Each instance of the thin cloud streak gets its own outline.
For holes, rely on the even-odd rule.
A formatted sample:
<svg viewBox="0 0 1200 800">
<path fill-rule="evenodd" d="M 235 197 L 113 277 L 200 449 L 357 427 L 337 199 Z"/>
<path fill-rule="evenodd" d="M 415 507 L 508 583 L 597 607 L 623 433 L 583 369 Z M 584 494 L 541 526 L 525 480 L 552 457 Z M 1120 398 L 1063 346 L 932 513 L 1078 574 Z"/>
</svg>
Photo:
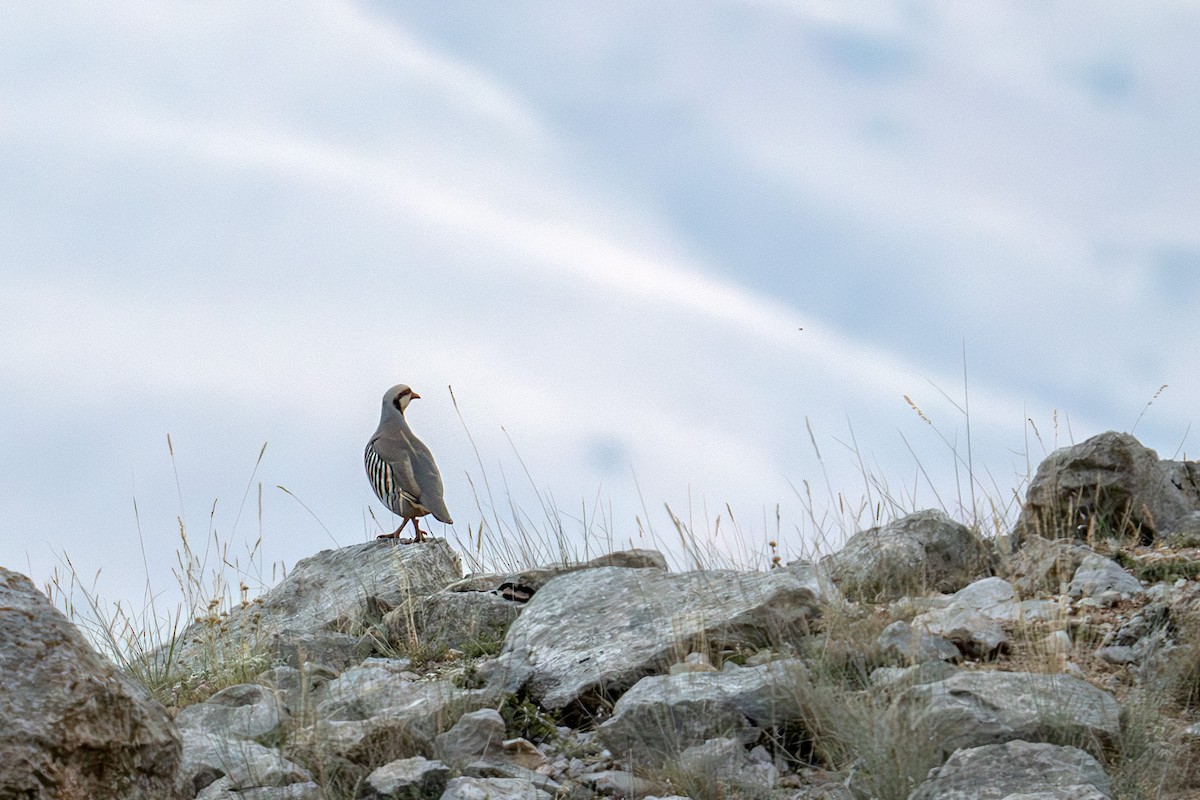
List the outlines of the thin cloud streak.
<svg viewBox="0 0 1200 800">
<path fill-rule="evenodd" d="M 1071 406 L 1072 436 L 1130 424 L 1159 383 L 1172 384 L 1137 431 L 1175 444 L 1196 392 L 1184 347 L 1196 328 L 1177 284 L 1150 271 L 1161 246 L 1179 245 L 1175 266 L 1190 264 L 1189 116 L 1179 54 L 1088 14 L 1049 16 L 992 3 L 968 14 L 955 5 L 858 9 L 832 2 L 728 3 L 645 15 L 635 3 L 588 11 L 515 6 L 462 19 L 434 4 L 418 7 L 313 0 L 285 21 L 270 4 L 77 6 L 77 23 L 27 16 L 0 36 L 3 162 L 21 177 L 0 195 L 12 257 L 0 267 L 0 356 L 12 451 L 27 456 L 5 474 L 12 531 L 0 539 L 75 548 L 128 531 L 124 474 L 151 475 L 135 485 L 144 512 L 173 532 L 175 488 L 159 465 L 165 429 L 189 448 L 188 507 L 195 514 L 270 439 L 264 472 L 308 501 L 340 539 L 371 534 L 362 510 L 373 502 L 360 468 L 361 440 L 374 426 L 381 389 L 403 378 L 431 398 L 419 411 L 458 508 L 468 508 L 474 456 L 443 387 L 452 383 L 487 469 L 513 469 L 508 435 L 535 478 L 513 501 L 536 512 L 538 491 L 575 501 L 611 491 L 619 531 L 633 530 L 637 478 L 652 508 L 729 500 L 741 517 L 781 501 L 786 521 L 804 520 L 788 487 L 829 471 L 829 494 L 862 490 L 855 449 L 882 478 L 932 501 L 895 431 L 905 431 L 937 490 L 952 506 L 968 389 L 976 466 L 996 472 L 1001 496 L 1011 488 L 1005 460 L 1019 460 L 1029 415 L 1051 443 L 1052 407 Z M 265 532 L 289 564 L 329 542 L 317 525 L 275 505 Z M 1107 98 L 1079 83 L 1100 56 L 1125 87 Z M 902 403 L 908 394 L 939 427 L 932 432 Z M 151 569 L 171 567 L 169 535 Z M 809 420 L 827 460 L 809 454 Z M 124 559 L 116 542 L 87 556 Z M 1064 20 L 1089 32 L 1061 42 Z M 1104 244 L 1118 251 L 1097 267 Z"/>
<path fill-rule="evenodd" d="M 695 268 L 633 250 L 588 228 L 586 222 L 566 222 L 513 213 L 437 183 L 417 179 L 393 160 L 367 155 L 345 147 L 262 127 L 206 126 L 192 121 L 123 115 L 114 115 L 95 132 L 107 137 L 111 146 L 144 148 L 197 159 L 197 164 L 273 173 L 294 181 L 373 197 L 404 220 L 415 214 L 450 231 L 464 232 L 527 257 L 526 267 L 536 267 L 541 277 L 568 278 L 641 301 L 703 316 L 804 356 L 820 369 L 845 376 L 865 390 L 894 396 L 905 388 L 923 382 L 926 372 L 889 352 L 863 344 L 827 326 L 813 327 L 813 318 Z M 980 398 L 980 409 L 1013 408 L 1004 397 L 991 401 Z M 807 326 L 810 336 L 798 335 Z"/>
<path fill-rule="evenodd" d="M 855 386 L 864 394 L 897 401 L 902 393 L 925 384 L 925 377 L 915 366 L 899 364 L 892 355 L 844 339 L 830 330 L 776 304 L 685 269 L 624 248 L 576 226 L 512 215 L 431 185 L 406 182 L 389 161 L 368 158 L 342 148 L 247 131 L 184 135 L 184 129 L 159 124 L 120 127 L 134 142 L 194 154 L 249 170 L 271 169 L 303 182 L 318 181 L 336 189 L 371 193 L 401 216 L 420 213 L 452 230 L 465 230 L 536 259 L 542 269 L 528 280 L 567 278 L 639 300 L 656 314 L 671 309 L 696 323 L 695 314 L 728 325 L 802 357 L 798 365 L 823 383 L 833 376 L 846 387 Z M 270 402 L 270 372 L 258 376 L 261 384 L 240 385 L 235 343 L 215 350 L 206 362 L 207 374 L 178 375 L 168 365 L 172 360 L 163 354 L 153 359 L 155 383 L 165 387 L 184 378 L 188 388 L 203 386 L 234 400 Z M 110 299 L 104 303 L 122 323 L 123 337 L 107 344 L 113 352 L 129 352 L 141 341 L 153 341 L 159 314 L 138 325 L 138 309 Z M 541 389 L 562 406 L 604 425 L 614 424 L 611 408 L 590 405 L 587 391 L 545 386 Z M 974 396 L 976 421 L 1009 427 L 1019 424 L 1012 412 L 1019 405 L 1010 398 L 989 398 L 977 388 Z M 662 439 L 664 431 L 675 431 L 685 441 L 708 441 L 705 431 L 694 423 L 655 417 L 650 424 L 638 424 L 629 434 Z M 737 464 L 758 464 L 762 475 L 769 471 L 767 462 L 732 441 L 713 440 L 711 452 L 737 454 Z M 523 394 L 509 395 L 500 420 L 514 427 L 533 419 L 512 397 L 528 399 L 538 395 L 525 385 Z M 448 374 L 492 374 L 490 390 L 505 398 L 498 371 L 476 372 L 456 358 L 439 366 Z M 246 330 L 240 333 L 264 353 L 290 351 L 286 336 L 261 338 Z M 254 310 L 233 308 L 208 310 L 218 318 L 247 319 Z M 188 310 L 184 304 L 175 323 L 202 319 L 201 309 Z M 86 306 L 97 298 L 86 294 L 78 298 L 78 319 L 87 320 Z M 285 371 L 293 359 L 270 359 Z M 955 379 L 938 377 L 938 385 L 955 385 Z M 469 342 L 442 349 L 455 354 Z M 687 458 L 674 465 L 680 471 L 689 467 Z M 686 480 L 705 482 L 702 475 L 692 473 Z M 353 349 L 354 336 L 350 335 L 343 349 Z M 117 389 L 120 380 L 110 375 L 111 388 Z M 731 494 L 744 494 L 732 486 L 724 479 Z M 216 373 L 224 362 L 225 377 Z M 645 408 L 640 417 L 654 416 Z"/>
</svg>

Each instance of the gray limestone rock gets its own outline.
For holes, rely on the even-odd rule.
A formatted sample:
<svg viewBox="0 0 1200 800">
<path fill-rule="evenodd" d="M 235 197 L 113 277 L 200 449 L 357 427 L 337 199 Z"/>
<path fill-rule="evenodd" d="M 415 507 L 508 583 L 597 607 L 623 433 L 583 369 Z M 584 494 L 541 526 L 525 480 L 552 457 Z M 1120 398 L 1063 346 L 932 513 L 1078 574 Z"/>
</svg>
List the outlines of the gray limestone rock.
<svg viewBox="0 0 1200 800">
<path fill-rule="evenodd" d="M 491 592 L 441 591 L 406 604 L 387 613 L 379 627 L 383 640 L 399 650 L 405 650 L 415 644 L 433 651 L 452 648 L 472 654 L 483 652 L 497 652 L 509 627 L 519 615 L 524 605 Z"/>
<path fill-rule="evenodd" d="M 984 659 L 992 657 L 1008 646 L 1008 638 L 999 622 L 971 609 L 954 607 L 920 615 L 913 621 L 913 625 L 932 635 L 952 642 L 965 656 L 975 659 Z"/>
<path fill-rule="evenodd" d="M 1068 593 L 1072 598 L 1089 597 L 1096 597 L 1106 592 L 1113 591 L 1125 597 L 1132 597 L 1142 594 L 1144 590 L 1140 582 L 1135 577 L 1112 560 L 1097 554 L 1089 554 L 1083 560 L 1073 576 Z"/>
<path fill-rule="evenodd" d="M 306 708 L 311 710 L 311 699 L 316 688 L 337 677 L 337 673 L 330 669 L 317 664 L 306 663 L 300 668 L 285 666 L 274 667 L 255 677 L 254 682 L 275 692 L 290 715 L 304 716 Z"/>
<path fill-rule="evenodd" d="M 552 795 L 538 788 L 531 783 L 519 779 L 459 777 L 450 780 L 440 800 L 552 800 Z"/>
<path fill-rule="evenodd" d="M 274 660 L 295 668 L 311 665 L 331 665 L 339 669 L 358 663 L 370 655 L 376 647 L 376 640 L 368 634 L 356 635 L 334 631 L 307 632 L 290 629 L 271 633 L 265 647 Z"/>
<path fill-rule="evenodd" d="M 939 682 L 914 686 L 898 694 L 886 716 L 901 735 L 923 736 L 943 759 L 955 750 L 1017 739 L 1038 742 L 1070 741 L 1098 754 L 1118 739 L 1120 731 L 1120 707 L 1112 695 L 1076 678 L 1067 675 L 989 672 L 961 672 Z"/>
<path fill-rule="evenodd" d="M 1116 665 L 1124 665 L 1134 663 L 1140 660 L 1140 655 L 1133 647 L 1127 646 L 1115 645 L 1098 648 L 1095 653 L 1096 656 L 1109 663 Z"/>
<path fill-rule="evenodd" d="M 233 790 L 257 787 L 277 787 L 311 780 L 311 775 L 300 766 L 284 758 L 279 751 L 263 744 L 282 740 L 290 718 L 279 696 L 272 689 L 256 684 L 241 684 L 225 688 L 202 703 L 196 703 L 181 710 L 175 718 L 183 738 L 183 760 L 180 773 L 199 791 L 222 777 Z"/>
<path fill-rule="evenodd" d="M 417 756 L 390 762 L 376 769 L 368 775 L 367 782 L 376 793 L 387 798 L 439 797 L 445 789 L 450 776 L 450 769 L 446 764 Z"/>
<path fill-rule="evenodd" d="M 493 672 L 509 691 L 523 690 L 544 708 L 555 711 L 576 703 L 587 706 L 619 695 L 645 675 L 667 671 L 679 652 L 713 651 L 728 647 L 756 648 L 795 640 L 807 630 L 809 621 L 818 614 L 821 603 L 836 597 L 836 590 L 819 579 L 817 569 L 809 565 L 796 565 L 759 574 L 718 570 L 671 574 L 654 569 L 597 568 L 555 578 L 538 592 L 509 631 L 501 657 Z"/>
<path fill-rule="evenodd" d="M 1000 622 L 1015 622 L 1020 616 L 1021 610 L 1013 585 L 998 577 L 990 577 L 973 582 L 952 595 L 950 605 L 968 608 L 978 612 L 984 616 Z"/>
<path fill-rule="evenodd" d="M 183 730 L 183 755 L 181 773 L 197 792 L 224 777 L 230 789 L 239 790 L 257 787 L 278 787 L 311 781 L 313 776 L 301 766 L 288 759 L 277 749 L 266 747 L 254 741 L 222 736 L 196 727 Z"/>
<path fill-rule="evenodd" d="M 419 680 L 407 670 L 407 660 L 369 659 L 312 691 L 312 710 L 306 717 L 316 721 L 295 731 L 290 746 L 307 764 L 327 755 L 373 769 L 391 761 L 417 756 L 431 756 L 435 737 L 449 729 L 463 713 L 477 709 L 495 700 L 488 691 L 460 689 L 452 680 Z"/>
<path fill-rule="evenodd" d="M 655 569 L 666 570 L 668 565 L 664 556 L 656 550 L 633 549 L 603 555 L 582 563 L 556 564 L 512 573 L 478 574 L 469 576 L 447 587 L 448 592 L 506 592 L 510 586 L 513 590 L 522 589 L 531 596 L 551 579 L 571 572 L 602 567 L 615 567 L 631 569 Z"/>
<path fill-rule="evenodd" d="M 1127 538 L 1147 545 L 1161 534 L 1168 535 L 1196 527 L 1196 506 L 1190 489 L 1171 480 L 1179 477 L 1179 469 L 1161 464 L 1155 452 L 1145 447 L 1133 435 L 1109 431 L 1092 437 L 1080 444 L 1056 450 L 1040 464 L 1027 492 L 1026 500 L 1014 531 L 1014 538 L 1019 544 L 1032 534 L 1049 539 L 1100 537 Z"/>
<path fill-rule="evenodd" d="M 499 761 L 489 760 L 472 762 L 463 769 L 463 774 L 470 777 L 485 778 L 507 778 L 516 779 L 527 783 L 554 796 L 561 796 L 564 792 L 564 785 L 559 783 L 552 778 L 533 769 L 508 761 Z"/>
<path fill-rule="evenodd" d="M 176 718 L 184 743 L 181 772 L 187 781 L 198 790 L 223 777 L 232 789 L 268 786 L 279 786 L 310 780 L 311 776 L 300 767 L 282 757 L 280 753 L 254 740 L 274 740 L 282 738 L 289 716 L 281 700 L 273 690 L 256 684 L 242 684 L 228 687 L 201 703 L 196 703 L 181 710 Z"/>
<path fill-rule="evenodd" d="M 580 781 L 598 794 L 633 800 L 649 796 L 656 790 L 656 785 L 650 781 L 629 772 L 621 770 L 601 770 L 584 774 L 580 777 Z"/>
<path fill-rule="evenodd" d="M 180 772 L 182 745 L 176 727 L 163 707 L 140 686 L 93 650 L 81 634 L 25 576 L 0 567 L 0 729 L 0 796 L 18 798 L 86 797 L 92 800 L 165 800 L 183 796 Z"/>
<path fill-rule="evenodd" d="M 295 783 L 284 786 L 255 787 L 247 789 L 237 789 L 228 777 L 222 777 L 211 784 L 196 795 L 196 800 L 327 800 L 328 795 L 314 781 Z"/>
<path fill-rule="evenodd" d="M 1017 798 L 1055 800 L 1112 800 L 1109 781 L 1101 765 L 1088 752 L 1072 747 L 1016 740 L 1008 742 L 958 750 L 909 796 L 909 800 L 1013 800 Z"/>
<path fill-rule="evenodd" d="M 1184 515 L 1164 531 L 1163 538 L 1170 544 L 1182 546 L 1196 546 L 1200 541 L 1200 462 L 1190 461 L 1160 460 L 1159 465 L 1168 483 L 1178 491 L 1187 507 L 1191 509 L 1191 513 Z"/>
<path fill-rule="evenodd" d="M 446 732 L 437 736 L 435 742 L 435 753 L 440 760 L 453 767 L 460 769 L 471 762 L 488 757 L 497 757 L 503 754 L 502 744 L 506 737 L 506 725 L 498 710 L 487 708 L 463 714 L 455 724 Z"/>
<path fill-rule="evenodd" d="M 999 578 L 984 578 L 964 588 L 951 597 L 945 608 L 936 608 L 918 615 L 911 623 L 914 629 L 952 642 L 966 656 L 976 658 L 990 657 L 1005 647 L 1008 641 L 1002 623 L 1015 621 L 1021 615 L 1021 607 L 1010 584 Z"/>
<path fill-rule="evenodd" d="M 887 667 L 878 668 L 871 673 L 872 686 L 895 693 L 914 685 L 939 682 L 959 672 L 959 668 L 943 661 L 928 661 L 907 668 Z"/>
<path fill-rule="evenodd" d="M 195 731 L 225 738 L 262 740 L 279 738 L 289 719 L 289 715 L 280 698 L 273 690 L 257 684 L 239 684 L 223 689 L 202 702 L 183 708 L 176 716 L 176 723 L 182 732 Z"/>
<path fill-rule="evenodd" d="M 363 774 L 386 763 L 419 755 L 427 757 L 432 756 L 432 737 L 425 736 L 415 727 L 413 718 L 405 717 L 380 716 L 365 720 L 318 720 L 313 724 L 296 730 L 287 743 L 287 751 L 300 763 L 314 765 L 350 765 L 365 769 Z"/>
<path fill-rule="evenodd" d="M 1176 614 L 1164 600 L 1149 603 L 1123 622 L 1118 628 L 1105 636 L 1095 654 L 1109 663 L 1120 664 L 1142 663 L 1169 650 L 1172 644 L 1181 634 L 1175 620 Z"/>
<path fill-rule="evenodd" d="M 418 680 L 408 669 L 408 661 L 388 659 L 368 659 L 359 666 L 348 670 L 312 692 L 313 713 L 317 719 L 336 721 L 366 720 L 383 716 L 410 719 L 418 731 L 429 738 L 447 729 L 463 711 L 477 709 L 494 696 L 484 690 L 462 690 L 451 680 Z M 451 715 L 455 716 L 444 727 L 440 727 Z"/>
<path fill-rule="evenodd" d="M 938 510 L 926 510 L 914 513 L 885 525 L 860 532 L 851 537 L 840 551 L 822 560 L 838 586 L 847 597 L 869 601 L 898 598 L 912 593 L 926 591 L 955 592 L 979 577 L 992 574 L 994 556 L 988 545 L 976 534 Z"/>
<path fill-rule="evenodd" d="M 719 796 L 745 798 L 766 797 L 774 787 L 780 773 L 770 762 L 752 762 L 743 743 L 734 739 L 718 738 L 687 748 L 675 759 L 667 771 L 676 786 L 690 793 L 693 789 Z"/>
<path fill-rule="evenodd" d="M 611 717 L 600 726 L 599 734 L 606 747 L 618 758 L 630 765 L 656 767 L 690 747 L 718 738 L 733 738 L 748 742 L 767 730 L 779 735 L 787 727 L 804 727 L 807 673 L 801 659 L 790 659 L 750 668 L 733 668 L 717 672 L 700 672 L 643 678 L 617 701 Z"/>
<path fill-rule="evenodd" d="M 915 629 L 908 623 L 902 620 L 897 620 L 886 627 L 877 639 L 877 644 L 883 653 L 896 657 L 909 664 L 918 664 L 928 661 L 957 661 L 962 657 L 959 649 L 952 642 L 922 630 Z"/>
<path fill-rule="evenodd" d="M 461 577 L 459 558 L 443 539 L 431 539 L 417 546 L 398 546 L 384 539 L 334 550 L 323 551 L 297 563 L 282 582 L 251 603 L 236 608 L 221 620 L 194 623 L 180 636 L 172 653 L 177 668 L 204 669 L 228 660 L 244 661 L 250 655 L 258 654 L 290 660 L 293 667 L 302 659 L 341 668 L 365 654 L 361 632 L 385 613 L 411 599 L 433 593 Z M 167 648 L 154 654 L 161 662 L 167 658 Z"/>
<path fill-rule="evenodd" d="M 1024 538 L 1021 549 L 1004 561 L 1005 576 L 1021 596 L 1031 596 L 1047 593 L 1057 595 L 1064 592 L 1083 560 L 1094 552 L 1091 548 L 1074 540 L 1050 540 L 1034 534 L 1029 534 Z"/>
</svg>

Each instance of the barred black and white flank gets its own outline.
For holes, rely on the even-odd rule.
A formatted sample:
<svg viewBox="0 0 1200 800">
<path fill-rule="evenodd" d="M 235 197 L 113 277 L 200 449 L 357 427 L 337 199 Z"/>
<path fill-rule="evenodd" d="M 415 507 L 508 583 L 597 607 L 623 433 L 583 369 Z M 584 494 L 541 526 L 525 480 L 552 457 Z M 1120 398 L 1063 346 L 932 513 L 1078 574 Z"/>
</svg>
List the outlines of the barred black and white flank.
<svg viewBox="0 0 1200 800">
<path fill-rule="evenodd" d="M 410 519 L 414 527 L 414 539 L 401 541 L 421 542 L 427 533 L 419 528 L 418 518 L 430 514 L 443 523 L 453 524 L 444 501 L 442 479 L 429 448 L 414 435 L 405 418 L 404 412 L 410 401 L 421 397 L 405 385 L 396 385 L 384 394 L 380 423 L 365 449 L 365 463 L 367 475 L 377 497 L 394 513 L 403 518 L 402 524 L 392 533 L 378 538 L 398 538 Z"/>
</svg>

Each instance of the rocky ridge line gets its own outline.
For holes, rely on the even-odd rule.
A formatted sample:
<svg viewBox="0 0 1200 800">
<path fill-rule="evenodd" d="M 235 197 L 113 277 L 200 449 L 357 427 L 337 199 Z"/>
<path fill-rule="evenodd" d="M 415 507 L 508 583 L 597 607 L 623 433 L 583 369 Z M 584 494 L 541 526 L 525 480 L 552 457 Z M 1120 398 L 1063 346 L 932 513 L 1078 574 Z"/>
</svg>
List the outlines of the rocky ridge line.
<svg viewBox="0 0 1200 800">
<path fill-rule="evenodd" d="M 653 551 L 614 553 L 589 563 L 464 578 L 454 551 L 441 539 L 406 548 L 378 541 L 314 555 L 258 601 L 219 619 L 198 623 L 154 658 L 189 681 L 249 664 L 261 666 L 252 681 L 236 683 L 171 713 L 97 654 L 25 577 L 0 568 L 0 719 L 15 720 L 0 732 L 0 797 L 179 798 L 280 800 L 430 798 L 738 797 L 787 799 L 1117 798 L 1128 780 L 1139 693 L 1200 652 L 1192 620 L 1200 620 L 1200 501 L 1194 462 L 1161 461 L 1129 435 L 1108 433 L 1053 454 L 1040 466 L 1012 535 L 990 542 L 936 510 L 921 511 L 860 533 L 819 563 L 798 562 L 760 573 L 710 569 L 673 574 Z M 1186 724 L 1200 702 L 1200 667 L 1167 721 L 1170 733 L 1143 771 L 1168 768 L 1163 753 L 1193 753 L 1200 731 Z M 1180 798 L 1200 796 L 1200 776 L 1183 765 L 1174 773 Z"/>
</svg>

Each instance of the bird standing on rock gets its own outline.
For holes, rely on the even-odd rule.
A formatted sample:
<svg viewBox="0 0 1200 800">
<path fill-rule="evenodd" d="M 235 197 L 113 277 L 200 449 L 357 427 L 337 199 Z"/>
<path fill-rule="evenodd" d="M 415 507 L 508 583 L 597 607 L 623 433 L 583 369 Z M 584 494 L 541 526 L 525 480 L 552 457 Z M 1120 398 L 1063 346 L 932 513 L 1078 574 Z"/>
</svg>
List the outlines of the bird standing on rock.
<svg viewBox="0 0 1200 800">
<path fill-rule="evenodd" d="M 430 514 L 443 523 L 453 524 L 444 501 L 442 479 L 429 448 L 414 435 L 405 418 L 404 412 L 411 400 L 421 396 L 404 384 L 391 387 L 384 395 L 380 423 L 365 449 L 366 472 L 376 495 L 391 511 L 403 518 L 402 524 L 392 533 L 377 537 L 397 539 L 411 519 L 414 527 L 414 538 L 399 541 L 406 544 L 424 541 L 426 533 L 419 528 L 418 517 Z"/>
</svg>

